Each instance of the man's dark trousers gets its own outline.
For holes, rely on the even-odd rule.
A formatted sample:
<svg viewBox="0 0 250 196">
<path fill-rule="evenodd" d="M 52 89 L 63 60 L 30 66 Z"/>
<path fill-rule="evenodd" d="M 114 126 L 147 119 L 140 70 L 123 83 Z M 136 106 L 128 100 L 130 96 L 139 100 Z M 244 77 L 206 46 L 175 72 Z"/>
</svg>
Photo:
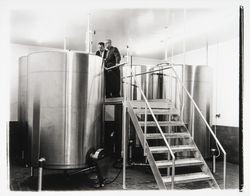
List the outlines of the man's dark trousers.
<svg viewBox="0 0 250 196">
<path fill-rule="evenodd" d="M 105 71 L 105 76 L 106 96 L 107 98 L 114 97 L 120 97 L 120 71 L 119 67 L 111 70 Z"/>
</svg>

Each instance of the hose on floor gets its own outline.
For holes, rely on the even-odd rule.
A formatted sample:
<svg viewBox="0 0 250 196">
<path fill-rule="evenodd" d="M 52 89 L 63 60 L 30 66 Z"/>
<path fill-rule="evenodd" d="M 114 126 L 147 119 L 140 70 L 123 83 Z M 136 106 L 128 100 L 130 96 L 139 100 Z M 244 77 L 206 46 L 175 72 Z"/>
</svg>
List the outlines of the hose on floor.
<svg viewBox="0 0 250 196">
<path fill-rule="evenodd" d="M 110 184 L 114 182 L 115 182 L 115 181 L 119 176 L 122 170 L 122 164 L 121 166 L 117 166 L 117 163 L 119 163 L 119 160 L 117 160 L 113 163 L 112 167 L 116 169 L 120 169 L 119 170 L 117 174 L 113 179 L 108 181 L 104 181 L 104 183 L 105 185 Z"/>
<path fill-rule="evenodd" d="M 105 185 L 110 184 L 114 182 L 115 182 L 115 181 L 119 176 L 122 170 L 122 168 L 120 168 L 117 174 L 112 180 L 108 181 L 104 181 L 104 183 Z"/>
</svg>

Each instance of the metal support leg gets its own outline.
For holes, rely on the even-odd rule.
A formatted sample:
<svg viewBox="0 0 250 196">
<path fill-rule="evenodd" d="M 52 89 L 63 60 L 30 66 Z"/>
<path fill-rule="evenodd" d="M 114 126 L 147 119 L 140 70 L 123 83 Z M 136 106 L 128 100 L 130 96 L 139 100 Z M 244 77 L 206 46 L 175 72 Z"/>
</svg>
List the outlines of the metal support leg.
<svg viewBox="0 0 250 196">
<path fill-rule="evenodd" d="M 223 189 L 226 189 L 226 153 L 224 156 L 223 167 L 224 167 L 223 176 L 223 182 L 224 180 L 223 185 Z"/>
<path fill-rule="evenodd" d="M 34 169 L 31 165 L 30 170 L 30 176 L 32 177 L 34 174 Z"/>
<path fill-rule="evenodd" d="M 123 140 L 123 189 L 126 189 L 126 103 L 123 103 L 123 117 L 122 124 Z"/>
<path fill-rule="evenodd" d="M 45 159 L 44 158 L 40 158 L 38 161 L 39 166 L 38 169 L 38 191 L 41 191 L 42 189 L 42 181 L 43 169 L 43 165 L 45 161 Z"/>
<path fill-rule="evenodd" d="M 98 177 L 99 185 L 100 187 L 104 187 L 104 180 L 100 169 L 97 163 L 96 164 L 96 172 Z"/>
<path fill-rule="evenodd" d="M 144 129 L 144 141 L 143 146 L 144 154 L 145 158 L 147 156 L 146 151 L 146 145 L 147 131 L 147 108 L 145 105 L 145 110 L 144 119 L 145 117 L 144 124 L 145 122 Z"/>
<path fill-rule="evenodd" d="M 213 155 L 213 172 L 215 175 L 216 171 L 216 157 L 217 156 Z"/>
<path fill-rule="evenodd" d="M 170 176 L 170 169 L 168 166 L 167 171 L 167 176 Z M 169 133 L 173 132 L 171 131 L 171 127 L 169 126 L 167 127 L 168 133 Z M 168 151 L 167 155 L 168 157 L 167 159 L 169 162 L 170 158 L 170 154 Z M 171 115 L 168 115 L 168 121 L 171 121 Z M 168 142 L 171 142 L 169 141 L 171 140 L 167 139 Z"/>
<path fill-rule="evenodd" d="M 170 176 L 170 168 L 168 166 L 167 171 L 167 176 Z M 167 157 L 168 155 L 168 162 L 170 159 L 170 153 L 168 153 Z"/>
<path fill-rule="evenodd" d="M 211 149 L 213 161 L 212 168 L 213 175 L 214 174 L 216 173 L 216 157 L 215 153 L 216 149 Z"/>
</svg>

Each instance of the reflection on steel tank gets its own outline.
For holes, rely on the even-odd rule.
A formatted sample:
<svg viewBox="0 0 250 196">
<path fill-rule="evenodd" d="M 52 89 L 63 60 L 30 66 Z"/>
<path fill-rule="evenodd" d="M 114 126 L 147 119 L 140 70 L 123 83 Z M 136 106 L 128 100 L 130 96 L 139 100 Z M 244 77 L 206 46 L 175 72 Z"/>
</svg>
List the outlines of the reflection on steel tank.
<svg viewBox="0 0 250 196">
<path fill-rule="evenodd" d="M 43 157 L 46 159 L 45 168 L 66 169 L 79 168 L 86 167 L 86 155 L 91 148 L 97 149 L 101 146 L 102 138 L 102 107 L 104 95 L 103 88 L 103 82 L 102 59 L 98 56 L 78 52 L 68 51 L 45 51 L 41 52 L 32 53 L 28 55 L 28 124 L 31 152 L 31 166 L 36 166 L 39 157 Z"/>
<path fill-rule="evenodd" d="M 184 84 L 187 89 L 191 95 L 207 121 L 210 125 L 211 116 L 211 110 L 212 88 L 212 71 L 211 67 L 205 66 L 196 66 L 186 65 L 184 69 L 184 73 L 185 75 L 184 80 Z M 210 141 L 209 132 L 205 124 L 196 110 L 194 110 L 194 134 L 194 139 L 198 148 L 201 152 L 204 157 L 205 158 L 209 157 L 210 149 Z M 192 104 L 190 100 L 184 92 L 184 122 L 188 124 L 190 132 L 192 128 Z"/>
</svg>

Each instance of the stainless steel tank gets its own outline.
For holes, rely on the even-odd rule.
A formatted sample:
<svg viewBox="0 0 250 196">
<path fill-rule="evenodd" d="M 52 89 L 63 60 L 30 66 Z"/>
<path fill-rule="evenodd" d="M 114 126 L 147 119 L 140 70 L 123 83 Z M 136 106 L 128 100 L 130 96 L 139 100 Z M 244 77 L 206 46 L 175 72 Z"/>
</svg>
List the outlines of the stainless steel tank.
<svg viewBox="0 0 250 196">
<path fill-rule="evenodd" d="M 210 123 L 212 94 L 212 71 L 211 67 L 205 66 L 194 66 L 188 65 L 184 67 L 184 84 L 187 89 L 193 98 L 203 115 L 206 119 L 208 123 Z M 209 157 L 210 149 L 210 138 L 209 132 L 205 124 L 200 117 L 197 111 L 194 108 L 194 117 L 192 122 L 192 115 L 193 117 L 192 110 L 193 112 L 191 101 L 184 92 L 184 117 L 183 115 L 184 120 L 188 125 L 190 130 L 194 129 L 194 139 L 197 146 L 201 152 L 204 157 L 205 158 Z"/>
<path fill-rule="evenodd" d="M 161 70 L 156 72 L 150 73 L 149 77 L 148 88 L 148 99 L 166 99 L 167 97 L 167 84 L 168 84 L 166 75 L 164 74 L 163 70 Z M 152 71 L 158 70 L 162 67 L 155 66 L 157 67 L 153 67 L 149 70 Z"/>
<path fill-rule="evenodd" d="M 103 83 L 102 60 L 99 56 L 70 51 L 66 52 L 50 51 L 48 52 L 39 52 L 28 55 L 28 121 L 31 150 L 31 165 L 36 165 L 38 158 L 43 157 L 46 159 L 45 168 L 65 169 L 80 168 L 87 166 L 86 161 L 86 157 L 89 150 L 99 148 L 101 144 L 102 128 L 102 117 L 103 89 Z"/>
</svg>

